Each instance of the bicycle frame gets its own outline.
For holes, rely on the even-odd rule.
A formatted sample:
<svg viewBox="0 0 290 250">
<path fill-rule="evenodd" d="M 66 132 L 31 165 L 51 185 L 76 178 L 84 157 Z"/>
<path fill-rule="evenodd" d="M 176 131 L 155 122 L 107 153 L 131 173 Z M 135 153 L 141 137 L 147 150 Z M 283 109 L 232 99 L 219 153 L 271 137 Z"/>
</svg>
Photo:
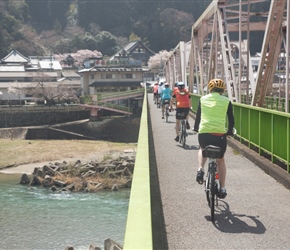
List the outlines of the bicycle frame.
<svg viewBox="0 0 290 250">
<path fill-rule="evenodd" d="M 215 208 L 218 204 L 218 199 L 217 195 L 220 189 L 219 177 L 217 171 L 217 166 L 216 159 L 220 158 L 222 153 L 220 147 L 210 145 L 203 149 L 203 157 L 209 158 L 208 159 L 208 169 L 206 177 L 205 186 L 206 197 L 211 211 L 211 220 L 214 221 L 214 216 Z"/>
<path fill-rule="evenodd" d="M 179 141 L 183 148 L 185 148 L 186 142 L 186 135 L 187 137 L 186 128 L 186 120 L 184 119 L 180 119 L 179 134 Z"/>
</svg>

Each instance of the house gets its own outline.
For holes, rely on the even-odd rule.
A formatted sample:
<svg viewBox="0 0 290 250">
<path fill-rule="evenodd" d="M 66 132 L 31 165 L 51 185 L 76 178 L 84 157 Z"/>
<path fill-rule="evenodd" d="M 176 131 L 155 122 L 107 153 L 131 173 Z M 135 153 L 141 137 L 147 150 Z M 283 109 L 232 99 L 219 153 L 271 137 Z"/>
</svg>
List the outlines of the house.
<svg viewBox="0 0 290 250">
<path fill-rule="evenodd" d="M 130 66 L 126 65 L 119 64 L 114 66 L 108 65 L 97 65 L 91 68 L 85 69 L 78 71 L 82 76 L 81 80 L 82 90 L 82 95 L 94 95 L 99 93 L 110 92 L 116 92 L 136 89 L 142 87 L 141 84 L 143 80 L 143 70 L 141 65 L 137 65 L 131 64 Z"/>
<path fill-rule="evenodd" d="M 39 81 L 51 84 L 51 86 L 56 86 L 60 84 L 70 86 L 77 90 L 80 90 L 80 75 L 71 70 L 64 70 L 59 62 L 52 56 L 34 56 L 26 57 L 24 56 L 16 50 L 12 50 L 9 54 L 0 61 L 0 104 L 22 104 L 33 100 L 33 97 L 27 94 L 27 90 L 36 87 Z"/>
<path fill-rule="evenodd" d="M 146 67 L 148 61 L 151 56 L 155 54 L 155 53 L 139 40 L 130 43 L 111 57 L 106 61 L 102 58 L 88 58 L 83 62 L 84 68 L 77 72 L 82 75 L 81 86 L 82 84 L 82 95 L 93 95 L 106 92 L 115 92 L 138 89 L 142 87 L 145 76 L 149 71 Z"/>
<path fill-rule="evenodd" d="M 129 43 L 123 48 L 113 55 L 110 59 L 110 61 L 112 61 L 116 59 L 129 58 L 131 58 L 137 60 L 141 62 L 142 66 L 146 66 L 148 65 L 148 61 L 151 56 L 155 55 L 155 52 L 154 52 L 149 48 L 140 40 L 136 40 Z"/>
</svg>

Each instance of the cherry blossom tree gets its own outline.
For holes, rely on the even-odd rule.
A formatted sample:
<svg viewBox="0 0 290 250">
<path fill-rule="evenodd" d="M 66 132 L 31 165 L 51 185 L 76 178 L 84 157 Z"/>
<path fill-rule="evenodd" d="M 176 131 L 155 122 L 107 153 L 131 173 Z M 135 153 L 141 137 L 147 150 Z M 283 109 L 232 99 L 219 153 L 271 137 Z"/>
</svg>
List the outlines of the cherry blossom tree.
<svg viewBox="0 0 290 250">
<path fill-rule="evenodd" d="M 87 58 L 94 57 L 98 57 L 98 58 L 102 57 L 102 53 L 98 51 L 94 50 L 95 51 L 87 50 L 80 50 L 75 53 L 58 54 L 54 55 L 55 59 L 59 61 L 62 65 L 68 65 L 66 60 L 68 59 L 66 58 L 73 58 L 74 62 L 73 65 L 76 67 L 81 67 L 82 64 L 84 59 Z"/>
<path fill-rule="evenodd" d="M 75 103 L 79 102 L 79 98 L 77 96 L 76 90 L 71 87 L 61 83 L 62 82 L 52 82 L 47 80 L 49 80 L 45 73 L 41 72 L 32 80 L 36 81 L 36 87 L 34 83 L 30 88 L 27 89 L 27 94 L 31 95 L 36 101 L 40 101 L 45 103 L 45 104 L 50 106 L 59 103 L 69 102 L 73 102 Z"/>
<path fill-rule="evenodd" d="M 153 56 L 150 57 L 148 61 L 148 65 L 152 72 L 157 73 L 162 69 L 164 68 L 165 64 L 165 63 L 169 57 L 170 56 L 170 52 L 165 50 L 163 50 L 157 53 Z"/>
<path fill-rule="evenodd" d="M 8 88 L 7 92 L 10 94 L 12 94 L 18 97 L 19 101 L 19 105 L 21 105 L 21 94 L 23 94 L 23 89 L 20 83 L 16 81 L 12 83 Z"/>
</svg>

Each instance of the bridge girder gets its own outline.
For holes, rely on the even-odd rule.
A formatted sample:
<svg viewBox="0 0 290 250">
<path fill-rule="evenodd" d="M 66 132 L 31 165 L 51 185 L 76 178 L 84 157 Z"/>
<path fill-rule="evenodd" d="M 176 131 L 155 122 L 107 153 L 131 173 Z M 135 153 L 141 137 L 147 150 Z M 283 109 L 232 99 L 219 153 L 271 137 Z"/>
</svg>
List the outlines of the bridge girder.
<svg viewBox="0 0 290 250">
<path fill-rule="evenodd" d="M 285 40 L 286 27 L 285 8 L 287 0 L 272 1 L 264 0 L 242 0 L 238 1 L 228 0 L 213 0 L 192 27 L 192 33 L 190 51 L 188 54 L 188 64 L 181 64 L 186 61 L 185 51 L 179 43 L 172 52 L 172 57 L 174 58 L 175 66 L 168 67 L 171 63 L 167 65 L 166 75 L 172 75 L 175 82 L 186 79 L 186 71 L 182 67 L 189 67 L 189 78 L 188 82 L 189 90 L 193 91 L 193 85 L 197 85 L 199 94 L 205 94 L 204 88 L 209 78 L 220 77 L 224 79 L 227 85 L 228 96 L 232 101 L 241 102 L 241 95 L 244 87 L 246 84 L 247 98 L 253 93 L 252 105 L 263 106 L 265 94 L 271 87 L 283 39 Z M 250 57 L 249 33 L 258 31 L 265 31 L 260 63 L 257 71 L 258 78 L 255 80 Z M 256 12 L 251 9 L 262 9 L 256 6 L 261 3 L 268 3 L 270 9 Z M 231 33 L 239 33 L 239 41 L 230 41 Z M 235 61 L 233 56 L 234 50 L 238 51 L 239 57 L 239 62 Z M 237 69 L 236 64 L 238 64 L 239 69 Z M 241 39 L 246 36 L 247 39 Z M 245 83 L 241 83 L 243 79 Z"/>
</svg>

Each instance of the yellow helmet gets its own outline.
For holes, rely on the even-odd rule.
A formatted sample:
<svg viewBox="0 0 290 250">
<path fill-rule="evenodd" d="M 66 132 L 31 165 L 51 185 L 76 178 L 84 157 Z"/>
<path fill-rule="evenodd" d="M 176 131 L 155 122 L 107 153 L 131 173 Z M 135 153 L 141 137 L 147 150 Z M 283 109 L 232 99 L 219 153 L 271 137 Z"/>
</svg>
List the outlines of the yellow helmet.
<svg viewBox="0 0 290 250">
<path fill-rule="evenodd" d="M 220 79 L 214 79 L 210 80 L 208 84 L 208 88 L 210 91 L 214 88 L 220 89 L 224 90 L 226 86 L 225 85 L 224 81 Z"/>
</svg>

